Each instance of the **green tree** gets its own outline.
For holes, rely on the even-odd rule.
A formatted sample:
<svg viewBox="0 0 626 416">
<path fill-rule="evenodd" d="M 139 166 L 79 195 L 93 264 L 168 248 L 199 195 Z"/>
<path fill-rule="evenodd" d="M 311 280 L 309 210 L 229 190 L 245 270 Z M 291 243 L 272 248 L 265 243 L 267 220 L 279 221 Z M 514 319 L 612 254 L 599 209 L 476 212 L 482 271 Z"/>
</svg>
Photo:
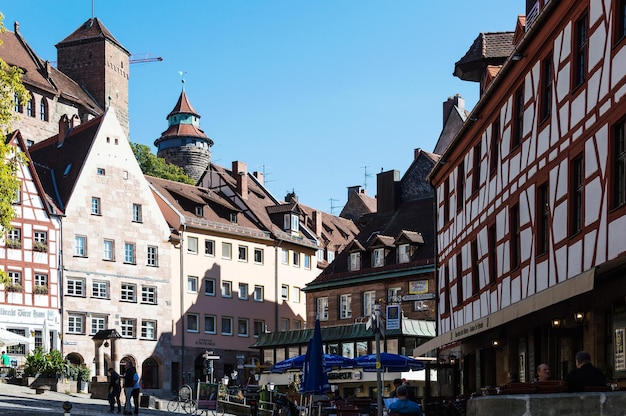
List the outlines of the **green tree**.
<svg viewBox="0 0 626 416">
<path fill-rule="evenodd" d="M 21 81 L 23 72 L 19 67 L 11 67 L 0 57 L 0 235 L 4 236 L 11 227 L 11 223 L 16 214 L 12 203 L 17 199 L 20 183 L 16 175 L 17 170 L 20 164 L 25 162 L 23 155 L 16 153 L 14 147 L 7 143 L 7 136 L 11 131 L 11 125 L 17 116 L 14 109 L 17 100 L 21 105 L 25 105 L 31 98 Z M 3 23 L 4 17 L 0 11 L 0 33 L 6 31 Z M 7 274 L 0 270 L 0 282 L 7 282 Z"/>
<path fill-rule="evenodd" d="M 166 162 L 164 158 L 159 158 L 151 152 L 149 147 L 145 145 L 137 143 L 131 143 L 131 147 L 143 173 L 152 176 L 188 184 L 195 184 L 194 180 L 185 174 L 184 170 L 179 166 Z"/>
</svg>

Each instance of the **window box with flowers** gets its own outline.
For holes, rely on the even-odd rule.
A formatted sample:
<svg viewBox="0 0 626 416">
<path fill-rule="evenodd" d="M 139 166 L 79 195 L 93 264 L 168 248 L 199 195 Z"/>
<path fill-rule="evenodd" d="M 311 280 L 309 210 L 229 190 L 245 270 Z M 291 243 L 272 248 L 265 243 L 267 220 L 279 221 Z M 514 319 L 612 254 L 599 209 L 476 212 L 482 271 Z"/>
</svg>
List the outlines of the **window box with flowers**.
<svg viewBox="0 0 626 416">
<path fill-rule="evenodd" d="M 48 250 L 48 246 L 46 242 L 35 241 L 33 246 L 33 250 L 35 251 L 42 252 L 47 252 Z"/>
<path fill-rule="evenodd" d="M 19 249 L 22 248 L 22 244 L 21 240 L 17 239 L 7 239 L 6 242 L 6 246 L 9 248 L 15 249 Z"/>
<path fill-rule="evenodd" d="M 35 285 L 33 289 L 33 291 L 35 294 L 46 295 L 48 294 L 48 286 L 44 285 Z"/>
<path fill-rule="evenodd" d="M 20 283 L 16 283 L 11 282 L 7 283 L 6 282 L 5 287 L 6 291 L 11 292 L 21 292 L 22 290 L 22 286 Z"/>
</svg>

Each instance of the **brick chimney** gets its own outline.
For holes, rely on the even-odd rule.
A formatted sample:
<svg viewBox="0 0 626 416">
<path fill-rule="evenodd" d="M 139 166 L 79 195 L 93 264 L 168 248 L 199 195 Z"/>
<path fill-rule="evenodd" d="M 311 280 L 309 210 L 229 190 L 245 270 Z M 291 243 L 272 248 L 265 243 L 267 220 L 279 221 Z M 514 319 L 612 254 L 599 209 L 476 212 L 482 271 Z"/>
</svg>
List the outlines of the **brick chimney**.
<svg viewBox="0 0 626 416">
<path fill-rule="evenodd" d="M 238 161 L 232 161 L 232 172 L 236 179 L 237 183 L 237 191 L 243 199 L 248 199 L 248 186 L 247 167 L 246 163 Z"/>
<path fill-rule="evenodd" d="M 446 102 L 443 103 L 443 124 L 444 126 L 451 112 L 455 106 L 458 107 L 460 112 L 463 112 L 465 109 L 465 103 L 463 99 L 460 94 L 456 94 L 452 97 L 449 97 Z"/>
<path fill-rule="evenodd" d="M 67 135 L 71 127 L 70 119 L 68 118 L 67 114 L 63 114 L 59 120 L 59 132 L 57 138 L 57 145 L 58 147 L 62 146 Z"/>
<path fill-rule="evenodd" d="M 323 228 L 322 227 L 323 222 L 322 219 L 322 213 L 319 211 L 315 210 L 312 212 L 312 216 L 313 230 L 318 237 L 322 235 Z"/>
<path fill-rule="evenodd" d="M 399 201 L 400 195 L 400 172 L 396 170 L 392 170 L 377 174 L 377 194 L 376 198 L 377 202 L 377 212 L 381 213 L 386 212 L 390 212 L 395 210 Z"/>
<path fill-rule="evenodd" d="M 361 193 L 361 187 L 358 185 L 354 186 L 351 186 L 347 188 L 347 199 L 349 200 L 352 193 Z"/>
<path fill-rule="evenodd" d="M 253 173 L 254 177 L 257 179 L 260 184 L 264 186 L 264 175 L 262 172 L 256 171 L 254 172 Z"/>
</svg>

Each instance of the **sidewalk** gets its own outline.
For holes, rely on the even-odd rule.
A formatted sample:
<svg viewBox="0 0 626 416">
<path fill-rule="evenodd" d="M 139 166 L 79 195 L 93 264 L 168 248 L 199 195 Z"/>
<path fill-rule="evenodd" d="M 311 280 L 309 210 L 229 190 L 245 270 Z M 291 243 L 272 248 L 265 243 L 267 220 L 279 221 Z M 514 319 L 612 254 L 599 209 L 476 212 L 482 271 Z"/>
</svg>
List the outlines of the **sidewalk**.
<svg viewBox="0 0 626 416">
<path fill-rule="evenodd" d="M 108 414 L 109 406 L 107 400 L 97 399 L 91 399 L 89 394 L 75 393 L 70 394 L 48 391 L 42 394 L 36 394 L 35 390 L 27 387 L 4 383 L 0 383 L 0 415 L 7 416 L 14 416 L 47 415 L 51 416 L 64 415 L 64 411 L 62 405 L 66 400 L 72 404 L 72 408 L 69 414 L 73 416 L 88 416 Z M 168 414 L 167 410 L 160 410 L 140 408 L 138 413 L 141 415 L 163 416 Z M 162 403 L 166 406 L 168 402 L 164 401 Z"/>
</svg>

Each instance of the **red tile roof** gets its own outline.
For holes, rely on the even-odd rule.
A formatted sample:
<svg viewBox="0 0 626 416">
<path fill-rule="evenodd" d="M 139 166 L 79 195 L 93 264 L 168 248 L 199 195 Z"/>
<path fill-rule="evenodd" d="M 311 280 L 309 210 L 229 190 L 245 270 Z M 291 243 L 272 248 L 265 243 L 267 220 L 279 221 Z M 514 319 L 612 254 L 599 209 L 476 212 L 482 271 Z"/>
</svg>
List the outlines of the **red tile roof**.
<svg viewBox="0 0 626 416">
<path fill-rule="evenodd" d="M 98 18 L 90 18 L 72 33 L 55 46 L 58 48 L 78 43 L 83 43 L 90 40 L 95 41 L 106 38 L 130 55 L 130 54 L 111 33 Z"/>
<path fill-rule="evenodd" d="M 194 109 L 190 103 L 185 92 L 183 90 L 176 104 L 172 111 L 168 114 L 167 119 L 174 115 L 179 114 L 192 114 L 199 118 L 201 117 Z"/>
<path fill-rule="evenodd" d="M 464 80 L 480 82 L 482 77 L 482 73 L 486 65 L 500 65 L 511 55 L 514 50 L 513 40 L 514 32 L 486 32 L 479 34 L 467 52 L 460 60 L 455 63 L 454 75 Z"/>
</svg>

